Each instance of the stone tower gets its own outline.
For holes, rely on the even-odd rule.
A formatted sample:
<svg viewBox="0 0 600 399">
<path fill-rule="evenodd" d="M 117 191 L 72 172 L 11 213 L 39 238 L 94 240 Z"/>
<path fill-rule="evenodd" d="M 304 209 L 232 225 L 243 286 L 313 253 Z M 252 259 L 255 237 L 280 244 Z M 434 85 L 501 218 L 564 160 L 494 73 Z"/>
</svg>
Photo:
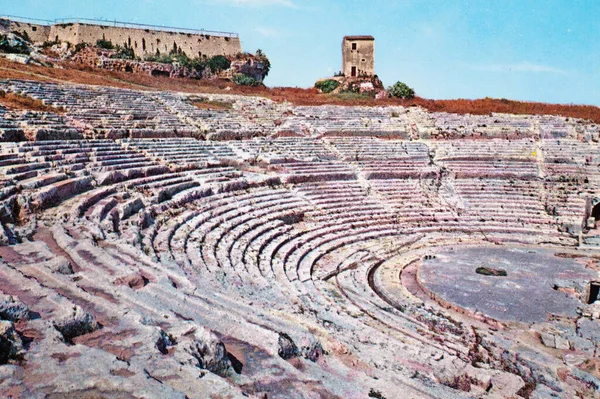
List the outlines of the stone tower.
<svg viewBox="0 0 600 399">
<path fill-rule="evenodd" d="M 346 77 L 369 76 L 375 76 L 374 47 L 374 37 L 370 36 L 344 36 L 342 44 L 342 72 Z"/>
</svg>

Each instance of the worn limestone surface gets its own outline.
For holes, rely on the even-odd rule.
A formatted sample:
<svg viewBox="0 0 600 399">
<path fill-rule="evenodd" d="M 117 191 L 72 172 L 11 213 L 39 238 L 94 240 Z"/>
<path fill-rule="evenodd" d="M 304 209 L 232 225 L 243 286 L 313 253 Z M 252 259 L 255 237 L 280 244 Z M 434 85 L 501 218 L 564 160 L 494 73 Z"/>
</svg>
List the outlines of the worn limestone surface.
<svg viewBox="0 0 600 399">
<path fill-rule="evenodd" d="M 203 99 L 182 94 L 22 81 L 1 81 L 0 89 L 28 95 L 65 110 L 54 122 L 43 113 L 23 113 L 0 109 L 0 225 L 0 396 L 34 398 L 95 397 L 118 398 L 507 398 L 598 397 L 600 371 L 598 357 L 600 307 L 594 282 L 598 280 L 600 252 L 595 243 L 600 185 L 598 126 L 588 122 L 551 116 L 460 116 L 399 107 L 303 107 L 251 97 L 208 95 Z M 27 141 L 17 133 L 49 122 L 55 134 L 42 141 Z M 507 276 L 476 274 L 477 267 L 506 271 Z M 222 105 L 216 109 L 192 105 L 201 102 Z M 67 139 L 62 133 L 70 128 L 80 134 Z"/>
<path fill-rule="evenodd" d="M 586 285 L 597 276 L 597 272 L 588 269 L 582 264 L 573 259 L 566 259 L 556 256 L 554 250 L 531 248 L 478 247 L 447 249 L 437 252 L 434 259 L 426 260 L 419 269 L 419 279 L 422 285 L 443 299 L 457 304 L 474 312 L 480 312 L 496 320 L 509 321 L 536 322 L 545 320 L 552 315 L 574 317 L 581 312 Z M 499 268 L 507 272 L 507 276 L 485 276 L 475 272 L 477 267 L 486 267 Z"/>
</svg>

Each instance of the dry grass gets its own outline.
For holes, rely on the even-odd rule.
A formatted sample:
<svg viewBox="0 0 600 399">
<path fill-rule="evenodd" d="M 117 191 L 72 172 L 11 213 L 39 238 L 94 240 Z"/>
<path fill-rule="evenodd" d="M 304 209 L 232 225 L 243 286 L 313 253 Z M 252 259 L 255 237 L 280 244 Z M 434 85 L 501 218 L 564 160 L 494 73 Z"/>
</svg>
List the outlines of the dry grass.
<svg viewBox="0 0 600 399">
<path fill-rule="evenodd" d="M 190 103 L 195 106 L 201 109 L 221 111 L 222 110 L 228 110 L 232 108 L 233 104 L 229 102 L 217 101 L 213 100 L 209 100 L 205 98 L 200 97 L 198 98 L 190 98 Z"/>
<path fill-rule="evenodd" d="M 349 98 L 334 95 L 320 94 L 313 88 L 306 89 L 289 87 L 277 87 L 271 88 L 238 86 L 231 82 L 219 81 L 205 81 L 190 79 L 173 79 L 166 77 L 152 77 L 148 75 L 107 71 L 68 63 L 62 64 L 63 68 L 51 68 L 17 64 L 0 58 L 0 78 L 63 82 L 108 86 L 141 90 L 175 91 L 193 93 L 212 93 L 249 95 L 266 97 L 279 102 L 288 101 L 296 105 L 322 105 L 326 104 L 347 106 L 352 105 L 374 106 L 381 105 L 420 106 L 432 112 L 445 112 L 461 114 L 478 114 L 503 113 L 540 115 L 544 114 L 586 119 L 600 124 L 600 107 L 585 105 L 551 104 L 486 98 L 474 100 L 463 99 L 451 100 L 436 100 L 417 98 L 410 100 L 390 99 L 378 100 L 353 96 Z"/>
<path fill-rule="evenodd" d="M 496 99 L 488 98 L 473 100 L 464 99 L 452 100 L 430 100 L 418 98 L 410 102 L 423 107 L 434 112 L 445 112 L 463 114 L 467 113 L 481 115 L 492 113 L 504 113 L 530 115 L 558 115 L 566 117 L 580 118 L 600 123 L 600 108 L 595 106 L 585 105 L 561 104 L 553 104 L 534 102 L 525 102 L 502 99 Z"/>
<path fill-rule="evenodd" d="M 7 93 L 0 90 L 0 103 L 4 106 L 9 109 L 23 110 L 38 111 L 42 111 L 56 113 L 63 113 L 65 109 L 59 109 L 51 107 L 46 105 L 40 100 L 18 94 L 12 93 Z"/>
</svg>

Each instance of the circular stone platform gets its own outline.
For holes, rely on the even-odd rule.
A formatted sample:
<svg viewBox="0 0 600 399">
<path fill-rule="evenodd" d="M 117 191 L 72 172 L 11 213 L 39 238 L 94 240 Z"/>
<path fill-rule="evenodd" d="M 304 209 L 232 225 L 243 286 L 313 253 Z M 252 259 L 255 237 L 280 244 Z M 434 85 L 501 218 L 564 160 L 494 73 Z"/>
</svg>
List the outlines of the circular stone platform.
<svg viewBox="0 0 600 399">
<path fill-rule="evenodd" d="M 432 259 L 424 260 L 418 271 L 418 279 L 422 286 L 440 299 L 451 303 L 472 312 L 477 312 L 500 321 L 540 322 L 546 320 L 550 314 L 565 316 L 577 316 L 576 309 L 584 304 L 573 295 L 564 291 L 584 292 L 586 284 L 596 277 L 596 273 L 587 269 L 577 261 L 556 256 L 554 251 L 547 249 L 492 247 L 443 249 Z M 475 272 L 480 267 L 506 271 L 507 276 L 482 275 Z"/>
</svg>

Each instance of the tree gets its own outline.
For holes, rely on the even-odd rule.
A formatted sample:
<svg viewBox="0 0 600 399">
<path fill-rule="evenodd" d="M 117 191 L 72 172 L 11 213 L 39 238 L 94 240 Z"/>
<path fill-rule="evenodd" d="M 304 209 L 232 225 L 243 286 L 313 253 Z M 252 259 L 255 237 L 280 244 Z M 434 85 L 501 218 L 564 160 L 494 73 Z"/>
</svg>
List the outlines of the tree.
<svg viewBox="0 0 600 399">
<path fill-rule="evenodd" d="M 270 61 L 261 49 L 257 49 L 255 56 L 257 61 L 263 64 L 264 73 L 264 77 L 266 77 L 270 71 L 271 65 Z"/>
<path fill-rule="evenodd" d="M 213 57 L 208 61 L 208 66 L 213 73 L 219 72 L 220 71 L 229 69 L 231 65 L 231 62 L 225 57 L 221 55 L 217 55 Z"/>
<path fill-rule="evenodd" d="M 388 93 L 391 97 L 395 97 L 405 99 L 412 99 L 416 96 L 414 90 L 404 83 L 399 81 L 392 86 L 387 89 Z"/>
</svg>

